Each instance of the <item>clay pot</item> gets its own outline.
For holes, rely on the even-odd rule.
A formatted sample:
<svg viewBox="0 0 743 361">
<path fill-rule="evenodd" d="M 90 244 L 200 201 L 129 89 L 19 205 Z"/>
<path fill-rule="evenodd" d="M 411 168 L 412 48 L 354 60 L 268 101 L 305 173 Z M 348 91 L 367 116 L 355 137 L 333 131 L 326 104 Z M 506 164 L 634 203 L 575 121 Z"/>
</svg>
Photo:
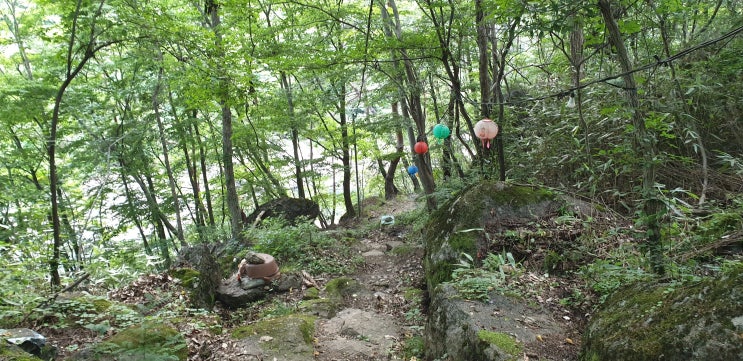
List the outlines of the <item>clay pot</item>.
<svg viewBox="0 0 743 361">
<path fill-rule="evenodd" d="M 278 265 L 275 261 L 273 256 L 267 254 L 261 253 L 256 253 L 256 255 L 264 260 L 264 263 L 260 264 L 247 264 L 247 277 L 254 279 L 263 279 L 267 281 L 272 281 L 279 278 L 280 274 Z"/>
</svg>

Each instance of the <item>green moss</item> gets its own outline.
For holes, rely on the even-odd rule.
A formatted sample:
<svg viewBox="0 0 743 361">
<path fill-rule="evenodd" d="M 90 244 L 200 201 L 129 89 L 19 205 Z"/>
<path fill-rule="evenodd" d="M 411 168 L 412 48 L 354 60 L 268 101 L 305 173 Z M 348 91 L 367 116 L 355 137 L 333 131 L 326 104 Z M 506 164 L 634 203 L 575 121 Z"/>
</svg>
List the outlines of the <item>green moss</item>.
<svg viewBox="0 0 743 361">
<path fill-rule="evenodd" d="M 477 333 L 480 340 L 496 347 L 500 350 L 515 357 L 510 360 L 515 360 L 522 352 L 523 346 L 517 339 L 510 335 L 503 333 L 485 330 L 481 330 Z"/>
<path fill-rule="evenodd" d="M 306 344 L 312 344 L 314 336 L 315 328 L 314 323 L 315 319 L 308 316 L 302 316 L 305 317 L 305 322 L 300 323 L 299 329 Z"/>
<path fill-rule="evenodd" d="M 193 288 L 200 276 L 200 272 L 189 268 L 176 268 L 178 269 L 173 269 L 169 272 L 171 276 L 175 278 L 180 280 L 182 284 L 185 288 Z"/>
<path fill-rule="evenodd" d="M 314 287 L 312 287 L 305 290 L 303 297 L 304 300 L 311 300 L 320 298 L 319 293 L 320 293 L 318 289 Z"/>
<path fill-rule="evenodd" d="M 271 319 L 265 319 L 252 324 L 237 328 L 232 332 L 231 336 L 236 339 L 242 339 L 254 336 L 270 336 L 279 341 L 275 343 L 278 347 L 287 336 L 295 332 L 299 332 L 305 344 L 312 345 L 314 334 L 314 324 L 317 317 L 306 315 L 301 315 L 293 314 Z"/>
<path fill-rule="evenodd" d="M 320 298 L 316 299 L 301 301 L 298 307 L 300 312 L 314 315 L 318 315 L 324 318 L 331 318 L 335 316 L 339 310 L 340 306 L 339 304 L 339 300 L 335 299 L 325 298 Z"/>
<path fill-rule="evenodd" d="M 110 308 L 112 304 L 109 300 L 102 298 L 98 298 L 91 301 L 91 302 L 95 309 L 97 313 L 101 313 L 106 311 Z"/>
<path fill-rule="evenodd" d="M 174 357 L 181 361 L 187 360 L 188 354 L 188 350 L 185 338 L 175 329 L 165 324 L 151 321 L 135 326 L 131 327 L 118 333 L 105 342 L 99 344 L 94 347 L 93 352 L 96 356 L 95 360 L 109 360 L 111 355 L 128 355 L 132 356 L 141 355 L 145 355 L 152 360 L 166 359 Z"/>
<path fill-rule="evenodd" d="M 26 352 L 19 347 L 9 344 L 6 339 L 0 338 L 0 361 L 39 361 L 40 359 Z"/>
<path fill-rule="evenodd" d="M 327 283 L 325 287 L 325 293 L 330 297 L 336 298 L 340 298 L 351 295 L 356 292 L 357 292 L 363 288 L 356 280 L 346 277 L 341 277 L 332 280 Z"/>
<path fill-rule="evenodd" d="M 403 291 L 403 295 L 406 300 L 409 300 L 414 302 L 419 301 L 423 298 L 423 290 L 422 290 L 418 288 L 405 288 Z"/>
<path fill-rule="evenodd" d="M 447 239 L 435 240 L 431 240 L 431 249 L 427 252 L 428 254 L 437 253 L 444 253 L 449 255 L 451 259 L 439 260 L 433 260 L 429 257 L 425 257 L 424 264 L 426 271 L 426 279 L 429 289 L 434 289 L 438 284 L 452 280 L 452 272 L 454 269 L 453 261 L 463 253 L 473 255 L 477 253 L 477 243 L 480 232 L 462 232 L 453 234 Z M 434 248 L 436 242 L 441 246 Z M 446 248 L 445 251 L 440 248 Z"/>
<path fill-rule="evenodd" d="M 558 202 L 555 194 L 547 189 L 534 187 L 509 185 L 505 183 L 489 181 L 476 184 L 462 190 L 460 194 L 452 198 L 441 207 L 431 214 L 424 233 L 426 257 L 424 261 L 426 272 L 426 279 L 429 289 L 434 289 L 438 284 L 451 280 L 452 266 L 463 252 L 474 256 L 488 241 L 478 229 L 483 229 L 493 222 L 493 211 L 505 213 L 497 215 L 519 219 L 546 212 L 548 205 L 543 202 Z"/>
<path fill-rule="evenodd" d="M 743 279 L 743 272 L 734 272 L 717 279 L 708 279 L 701 282 L 648 283 L 644 282 L 621 288 L 609 297 L 599 312 L 595 315 L 584 336 L 583 360 L 602 359 L 611 359 L 612 354 L 622 353 L 629 359 L 655 359 L 659 355 L 664 355 L 669 359 L 688 359 L 694 351 L 716 337 L 737 331 L 730 320 L 743 314 L 743 288 L 739 287 Z M 703 328 L 699 324 L 703 319 L 705 323 Z M 631 343 L 632 347 L 625 347 L 626 343 Z M 688 334 L 693 334 L 694 338 L 688 338 Z"/>
<path fill-rule="evenodd" d="M 423 336 L 413 336 L 404 340 L 403 349 L 403 360 L 411 359 L 414 357 L 418 358 L 422 358 L 424 356 L 425 346 L 425 342 Z"/>
</svg>

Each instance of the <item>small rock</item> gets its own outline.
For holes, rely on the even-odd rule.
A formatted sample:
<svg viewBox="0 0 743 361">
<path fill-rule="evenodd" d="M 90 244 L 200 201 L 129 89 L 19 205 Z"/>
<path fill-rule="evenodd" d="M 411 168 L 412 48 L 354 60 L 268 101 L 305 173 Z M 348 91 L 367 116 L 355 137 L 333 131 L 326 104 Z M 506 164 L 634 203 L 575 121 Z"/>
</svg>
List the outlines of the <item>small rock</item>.
<svg viewBox="0 0 743 361">
<path fill-rule="evenodd" d="M 375 257 L 384 256 L 384 252 L 383 252 L 379 250 L 372 250 L 362 254 L 363 257 Z"/>
<path fill-rule="evenodd" d="M 46 343 L 46 338 L 42 335 L 28 328 L 17 328 L 15 329 L 0 329 L 0 337 L 5 339 L 10 343 L 16 345 L 26 352 L 40 357 L 43 359 L 53 359 L 57 352 L 55 347 L 47 346 Z"/>
<path fill-rule="evenodd" d="M 404 243 L 400 241 L 394 240 L 393 241 L 389 241 L 385 243 L 386 248 L 388 251 L 401 246 L 405 244 Z"/>
</svg>

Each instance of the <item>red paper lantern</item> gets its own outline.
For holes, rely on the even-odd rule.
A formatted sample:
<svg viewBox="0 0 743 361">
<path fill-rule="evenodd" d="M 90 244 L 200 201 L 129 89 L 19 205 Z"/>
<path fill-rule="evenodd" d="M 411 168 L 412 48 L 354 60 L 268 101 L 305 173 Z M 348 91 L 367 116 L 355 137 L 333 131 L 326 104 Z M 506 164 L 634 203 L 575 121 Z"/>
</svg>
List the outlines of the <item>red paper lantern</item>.
<svg viewBox="0 0 743 361">
<path fill-rule="evenodd" d="M 414 145 L 414 149 L 415 153 L 420 154 L 425 154 L 428 150 L 428 146 L 426 142 L 420 141 Z"/>
<path fill-rule="evenodd" d="M 482 119 L 475 124 L 474 129 L 476 135 L 481 141 L 484 148 L 490 148 L 491 140 L 497 136 L 499 128 L 492 120 L 488 119 Z"/>
</svg>

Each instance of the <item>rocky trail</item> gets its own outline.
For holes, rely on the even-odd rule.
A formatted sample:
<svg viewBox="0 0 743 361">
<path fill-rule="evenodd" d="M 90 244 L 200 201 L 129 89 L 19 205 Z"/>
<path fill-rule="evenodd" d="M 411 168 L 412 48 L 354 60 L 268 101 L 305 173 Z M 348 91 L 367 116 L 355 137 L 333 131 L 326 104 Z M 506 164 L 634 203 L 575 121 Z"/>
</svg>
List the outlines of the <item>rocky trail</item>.
<svg viewBox="0 0 743 361">
<path fill-rule="evenodd" d="M 409 197 L 400 197 L 397 201 L 388 203 L 380 208 L 369 211 L 366 216 L 368 222 L 379 222 L 378 228 L 370 230 L 356 246 L 356 250 L 364 259 L 363 265 L 347 277 L 352 286 L 343 295 L 342 309 L 332 318 L 319 320 L 315 334 L 316 343 L 315 352 L 316 360 L 328 361 L 345 360 L 395 360 L 404 358 L 403 342 L 421 331 L 423 319 L 421 305 L 424 284 L 422 262 L 423 248 L 416 237 L 407 237 L 410 230 L 404 227 L 393 225 L 382 225 L 381 218 L 385 216 L 398 216 L 415 208 L 415 201 Z"/>
<path fill-rule="evenodd" d="M 390 224 L 388 216 L 399 218 L 421 206 L 412 196 L 401 196 L 392 201 L 376 202 L 351 224 L 344 225 L 344 230 L 353 230 L 353 248 L 349 268 L 352 272 L 341 275 L 307 275 L 314 286 L 307 284 L 280 292 L 269 292 L 266 297 L 239 308 L 227 308 L 218 302 L 213 312 L 206 313 L 186 308 L 183 287 L 168 273 L 144 276 L 130 285 L 109 294 L 112 300 L 144 310 L 142 322 L 153 317 L 161 323 L 163 318 L 185 337 L 188 361 L 243 361 L 247 360 L 306 361 L 418 360 L 424 358 L 425 347 L 443 347 L 450 341 L 462 342 L 461 325 L 442 324 L 441 312 L 456 314 L 458 319 L 474 329 L 492 330 L 496 334 L 506 334 L 519 340 L 518 350 L 503 360 L 577 360 L 584 315 L 577 314 L 559 303 L 574 288 L 570 280 L 533 273 L 527 267 L 510 276 L 511 290 L 521 294 L 523 302 L 515 303 L 508 297 L 499 297 L 497 291 L 488 302 L 463 298 L 453 287 L 445 287 L 446 297 L 433 301 L 429 300 L 423 266 L 424 246 L 421 234 L 413 234 L 413 226 L 398 222 Z M 84 354 L 76 351 L 112 337 L 83 328 L 47 328 L 43 330 L 60 351 L 57 360 L 90 360 Z M 425 328 L 434 325 L 444 334 L 427 334 Z M 140 361 L 153 361 L 142 355 Z M 460 355 L 452 359 L 468 359 Z M 431 308 L 440 313 L 431 315 Z M 289 270 L 296 275 L 298 270 Z"/>
<path fill-rule="evenodd" d="M 610 249 L 636 249 L 628 233 L 616 230 L 632 230 L 626 220 L 612 218 L 585 203 L 531 187 L 486 182 L 456 196 L 438 210 L 422 217 L 416 198 L 403 196 L 391 201 L 372 200 L 359 218 L 338 228 L 323 231 L 333 236 L 298 266 L 317 261 L 326 264 L 342 259 L 341 267 L 315 276 L 291 265 L 282 270 L 281 278 L 255 288 L 238 282 L 235 275 L 219 281 L 221 286 L 229 283 L 259 296 L 232 306 L 221 297 L 212 310 L 193 306 L 200 273 L 189 268 L 172 268 L 162 273 L 145 275 L 126 286 L 101 294 L 82 289 L 61 294 L 23 327 L 40 331 L 56 351 L 56 360 L 173 361 L 370 361 L 374 360 L 435 361 L 489 360 L 494 361 L 577 361 L 581 351 L 591 359 L 627 361 L 670 355 L 666 359 L 724 361 L 743 358 L 740 340 L 743 335 L 743 269 L 735 256 L 722 262 L 717 277 L 677 280 L 642 278 L 600 302 L 597 293 L 580 277 L 603 277 L 601 286 L 617 285 L 618 267 L 607 262 Z M 576 272 L 580 264 L 592 263 L 609 267 L 606 275 Z M 211 296 L 216 288 L 204 287 Z M 425 218 L 425 226 L 414 223 Z"/>
</svg>

